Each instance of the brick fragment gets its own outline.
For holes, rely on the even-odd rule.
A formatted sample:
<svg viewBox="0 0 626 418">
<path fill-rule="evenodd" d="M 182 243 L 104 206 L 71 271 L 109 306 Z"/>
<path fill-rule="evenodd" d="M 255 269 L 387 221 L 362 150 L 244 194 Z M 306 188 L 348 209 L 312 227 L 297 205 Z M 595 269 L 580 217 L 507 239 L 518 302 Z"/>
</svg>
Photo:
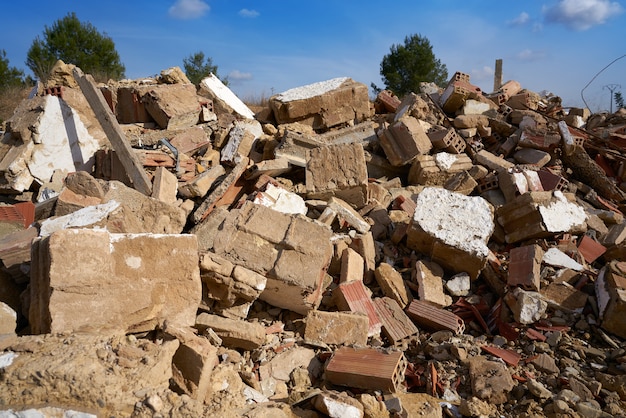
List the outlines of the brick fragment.
<svg viewBox="0 0 626 418">
<path fill-rule="evenodd" d="M 508 286 L 519 286 L 526 290 L 530 290 L 539 291 L 540 287 L 541 263 L 543 258 L 544 252 L 540 246 L 535 244 L 513 248 L 509 254 L 509 260 L 507 282 Z"/>
<path fill-rule="evenodd" d="M 355 281 L 341 284 L 333 290 L 333 298 L 337 306 L 340 310 L 366 314 L 369 321 L 368 336 L 374 336 L 379 334 L 382 326 L 369 292 L 362 281 Z"/>
<path fill-rule="evenodd" d="M 316 343 L 322 343 L 332 345 L 349 345 L 366 346 L 368 337 L 369 321 L 366 315 L 359 313 L 333 312 L 328 312 L 315 310 L 309 312 L 306 318 L 306 325 L 304 337 L 306 341 Z"/>
<path fill-rule="evenodd" d="M 416 341 L 419 335 L 418 329 L 401 307 L 395 300 L 387 297 L 375 298 L 373 301 L 379 318 L 382 324 L 382 333 L 392 345 L 399 348 L 403 348 Z"/>
<path fill-rule="evenodd" d="M 380 390 L 384 392 L 396 392 L 400 390 L 403 381 L 407 363 L 402 351 L 394 351 L 387 353 L 371 348 L 358 349 L 343 347 L 335 351 L 325 368 L 325 377 L 332 384 L 369 390 Z"/>
</svg>

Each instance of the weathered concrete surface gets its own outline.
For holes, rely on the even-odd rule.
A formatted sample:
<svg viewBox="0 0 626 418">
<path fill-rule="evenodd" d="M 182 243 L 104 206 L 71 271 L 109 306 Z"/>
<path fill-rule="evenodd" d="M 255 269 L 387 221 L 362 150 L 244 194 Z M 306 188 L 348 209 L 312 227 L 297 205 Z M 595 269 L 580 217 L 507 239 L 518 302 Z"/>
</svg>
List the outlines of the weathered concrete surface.
<svg viewBox="0 0 626 418">
<path fill-rule="evenodd" d="M 78 331 L 91 333 L 136 332 L 151 330 L 167 321 L 181 325 L 193 325 L 201 294 L 201 288 L 198 264 L 197 240 L 194 235 L 111 234 L 106 231 L 75 229 L 58 231 L 34 243 L 29 319 L 33 333 L 49 333 Z M 68 259 L 74 260 L 71 264 L 66 263 Z"/>
</svg>

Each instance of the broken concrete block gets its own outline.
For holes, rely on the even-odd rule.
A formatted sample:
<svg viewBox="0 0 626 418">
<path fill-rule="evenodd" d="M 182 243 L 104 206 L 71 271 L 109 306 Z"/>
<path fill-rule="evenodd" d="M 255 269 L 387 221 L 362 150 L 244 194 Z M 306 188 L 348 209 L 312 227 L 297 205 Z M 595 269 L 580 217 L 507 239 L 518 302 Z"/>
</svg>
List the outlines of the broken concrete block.
<svg viewBox="0 0 626 418">
<path fill-rule="evenodd" d="M 368 87 L 364 84 L 356 82 L 349 78 L 341 77 L 291 89 L 271 97 L 269 103 L 278 124 L 297 122 L 311 126 L 315 130 L 324 130 L 342 124 L 363 121 L 372 114 L 369 105 Z"/>
<path fill-rule="evenodd" d="M 417 119 L 406 115 L 387 127 L 382 129 L 378 132 L 378 136 L 380 144 L 387 158 L 392 165 L 396 166 L 400 166 L 408 164 L 418 155 L 428 154 L 432 148 L 432 143 Z"/>
<path fill-rule="evenodd" d="M 122 331 L 120 332 L 138 332 L 152 330 L 166 321 L 183 326 L 193 325 L 201 294 L 197 241 L 194 235 L 113 234 L 100 230 L 73 229 L 58 231 L 33 243 L 33 252 L 29 320 L 34 333 Z M 66 263 L 67 258 L 72 260 L 71 266 Z"/>
<path fill-rule="evenodd" d="M 506 235 L 505 238 L 507 243 L 514 243 L 534 238 L 548 237 L 560 232 L 568 232 L 573 234 L 585 232 L 586 226 L 585 221 L 587 217 L 584 209 L 577 204 L 572 194 L 565 194 L 559 191 L 551 192 L 530 192 L 519 196 L 513 201 L 498 208 L 496 212 L 497 221 L 503 228 Z"/>
<path fill-rule="evenodd" d="M 180 185 L 178 191 L 180 195 L 187 198 L 204 197 L 209 191 L 218 179 L 225 175 L 226 171 L 222 165 L 216 165 L 201 173 L 194 178 Z"/>
<path fill-rule="evenodd" d="M 317 358 L 314 350 L 307 348 L 297 346 L 278 354 L 271 360 L 263 364 L 259 367 L 259 376 L 261 381 L 272 379 L 284 382 L 288 382 L 296 369 L 302 369 L 306 371 L 310 377 L 319 375 L 322 366 Z"/>
<path fill-rule="evenodd" d="M 486 150 L 480 150 L 475 156 L 476 163 L 484 166 L 488 168 L 497 172 L 501 172 L 506 171 L 513 168 L 514 164 L 502 158 L 497 156 L 490 152 Z"/>
<path fill-rule="evenodd" d="M 512 248 L 509 254 L 509 260 L 507 282 L 508 286 L 519 286 L 526 290 L 539 291 L 540 287 L 541 264 L 544 256 L 544 250 L 537 244 Z"/>
<path fill-rule="evenodd" d="M 411 166 L 408 176 L 408 183 L 412 185 L 438 186 L 442 186 L 456 175 L 462 172 L 471 170 L 474 165 L 467 154 L 450 154 L 443 151 L 433 155 L 421 155 L 417 157 Z"/>
<path fill-rule="evenodd" d="M 503 362 L 491 361 L 482 356 L 474 356 L 469 361 L 469 375 L 474 396 L 493 404 L 501 404 L 507 402 L 507 395 L 512 390 L 515 385 L 510 373 Z"/>
<path fill-rule="evenodd" d="M 343 250 L 341 257 L 341 264 L 340 283 L 345 283 L 353 281 L 362 281 L 364 274 L 364 258 L 354 250 L 348 247 Z"/>
<path fill-rule="evenodd" d="M 328 208 L 332 209 L 340 219 L 352 227 L 361 234 L 367 233 L 371 228 L 370 224 L 363 219 L 363 217 L 346 202 L 336 197 L 331 197 L 328 201 Z"/>
<path fill-rule="evenodd" d="M 531 324 L 538 321 L 544 314 L 547 308 L 547 304 L 543 299 L 540 293 L 527 291 L 526 291 L 518 287 L 506 294 L 505 301 L 513 313 L 515 320 L 522 324 Z"/>
<path fill-rule="evenodd" d="M 234 165 L 240 162 L 241 157 L 248 157 L 256 142 L 263 134 L 262 125 L 256 120 L 245 119 L 240 121 L 235 121 L 233 128 L 230 130 L 228 140 L 226 144 L 221 151 L 221 162 L 230 165 Z"/>
<path fill-rule="evenodd" d="M 3 143 L 8 146 L 2 148 L 4 153 L 0 155 L 0 172 L 6 181 L 7 187 L 19 192 L 27 190 L 35 180 L 40 184 L 50 181 L 55 170 L 78 171 L 91 171 L 95 161 L 95 152 L 107 141 L 95 137 L 88 130 L 78 113 L 57 96 L 48 95 L 31 99 L 17 109 L 11 119 L 7 120 L 7 133 L 3 138 Z M 104 136 L 101 130 L 98 135 Z"/>
<path fill-rule="evenodd" d="M 233 210 L 214 238 L 214 252 L 228 260 L 267 277 L 267 285 L 260 298 L 270 304 L 304 314 L 318 307 L 322 296 L 322 285 L 326 270 L 333 252 L 330 229 L 309 219 L 300 216 L 284 214 L 248 201 L 238 210 Z"/>
<path fill-rule="evenodd" d="M 362 281 L 352 281 L 354 282 L 343 283 L 335 288 L 332 295 L 336 305 L 340 310 L 361 313 L 367 315 L 369 321 L 368 336 L 374 336 L 380 334 L 382 324 L 379 319 L 372 301 L 369 291 Z"/>
<path fill-rule="evenodd" d="M 623 262 L 614 261 L 602 268 L 598 276 L 595 286 L 598 308 L 602 322 L 602 328 L 622 338 L 626 338 L 626 322 L 623 320 L 626 313 L 626 269 Z"/>
<path fill-rule="evenodd" d="M 200 273 L 204 287 L 203 292 L 203 303 L 213 312 L 229 318 L 246 318 L 253 302 L 258 298 L 265 288 L 267 280 L 265 276 L 240 266 L 236 266 L 229 261 L 213 253 L 209 252 L 202 254 L 200 262 Z"/>
<path fill-rule="evenodd" d="M 275 158 L 285 159 L 292 165 L 300 167 L 306 167 L 307 151 L 319 147 L 328 145 L 312 133 L 295 131 L 296 130 L 287 129 L 274 150 L 274 154 Z"/>
<path fill-rule="evenodd" d="M 181 233 L 187 221 L 185 212 L 180 208 L 150 197 L 117 181 L 109 181 L 104 188 L 105 194 L 103 198 L 103 203 L 108 203 L 113 201 L 118 202 L 128 207 L 137 217 L 140 221 L 144 232 L 155 233 L 176 234 Z"/>
<path fill-rule="evenodd" d="M 201 204 L 197 207 L 192 216 L 192 221 L 197 224 L 203 221 L 216 207 L 223 206 L 229 206 L 237 200 L 243 192 L 243 175 L 247 169 L 249 160 L 244 157 L 241 162 L 231 169 L 225 177 L 220 182 L 204 199 Z"/>
<path fill-rule="evenodd" d="M 29 278 L 22 270 L 22 264 L 27 263 L 31 261 L 31 247 L 32 241 L 37 237 L 38 232 L 36 227 L 31 227 L 7 234 L 0 238 L 0 258 L 4 270 L 18 283 L 27 282 Z"/>
<path fill-rule="evenodd" d="M 367 315 L 359 313 L 335 312 L 328 312 L 315 310 L 309 312 L 306 318 L 306 325 L 304 337 L 306 342 L 317 343 L 322 343 L 332 345 L 349 345 L 366 346 L 368 337 L 369 321 Z"/>
<path fill-rule="evenodd" d="M 448 306 L 453 302 L 450 296 L 444 294 L 443 287 L 443 279 L 444 271 L 438 264 L 428 261 L 416 261 L 415 278 L 418 285 L 418 293 L 420 300 L 433 304 L 435 306 L 444 307 Z"/>
<path fill-rule="evenodd" d="M 363 418 L 364 416 L 363 405 L 357 400 L 353 398 L 344 392 L 339 393 L 335 392 L 324 391 L 316 396 L 312 401 L 315 409 L 331 418 Z"/>
<path fill-rule="evenodd" d="M 155 171 L 152 192 L 152 197 L 165 203 L 172 204 L 176 203 L 177 199 L 178 184 L 178 180 L 175 174 L 172 173 L 163 167 L 158 167 Z"/>
<path fill-rule="evenodd" d="M 384 295 L 396 301 L 403 310 L 410 301 L 410 292 L 408 292 L 402 276 L 394 267 L 387 263 L 381 262 L 375 270 L 374 272 L 376 280 Z"/>
<path fill-rule="evenodd" d="M 257 322 L 253 322 L 236 319 L 225 318 L 220 316 L 202 312 L 195 319 L 195 327 L 201 332 L 211 329 L 220 337 L 224 346 L 231 348 L 238 348 L 246 350 L 253 350 L 262 346 L 265 342 L 265 327 Z"/>
<path fill-rule="evenodd" d="M 306 176 L 305 183 L 307 196 L 312 199 L 327 199 L 331 196 L 335 196 L 359 208 L 366 204 L 368 176 L 366 163 L 363 148 L 359 143 L 340 145 L 333 145 L 315 148 L 307 151 L 306 156 Z"/>
<path fill-rule="evenodd" d="M 487 201 L 479 197 L 471 197 L 432 187 L 427 187 L 417 196 L 417 207 L 412 220 L 410 228 L 407 232 L 407 246 L 428 256 L 435 262 L 456 273 L 467 272 L 474 280 L 486 263 L 488 252 L 487 243 L 494 231 L 493 208 Z"/>
<path fill-rule="evenodd" d="M 400 386 L 404 379 L 407 363 L 402 351 L 392 351 L 387 353 L 371 348 L 356 348 L 342 347 L 335 351 L 325 368 L 325 378 L 332 384 L 369 390 L 380 390 L 386 392 L 396 392 L 400 390 Z"/>
<path fill-rule="evenodd" d="M 365 273 L 364 282 L 368 283 L 374 279 L 374 271 L 376 267 L 376 250 L 375 243 L 371 231 L 364 234 L 357 234 L 352 240 L 350 247 L 354 249 L 363 257 L 365 265 Z"/>
<path fill-rule="evenodd" d="M 191 155 L 198 150 L 205 147 L 210 147 L 210 141 L 205 130 L 200 126 L 193 126 L 178 133 L 169 139 L 170 144 L 175 147 L 177 151 L 181 154 Z"/>
<path fill-rule="evenodd" d="M 282 187 L 278 187 L 271 183 L 267 183 L 263 191 L 258 192 L 253 200 L 253 202 L 270 208 L 276 211 L 287 214 L 297 214 L 306 215 L 308 211 L 304 199 L 295 193 L 290 192 Z"/>
<path fill-rule="evenodd" d="M 219 362 L 217 355 L 217 348 L 212 345 L 207 339 L 196 335 L 189 329 L 172 326 L 168 324 L 165 331 L 174 336 L 180 341 L 180 345 L 173 357 L 172 362 L 172 379 L 179 388 L 193 399 L 204 402 L 206 397 L 210 394 L 211 375 L 214 368 Z"/>
<path fill-rule="evenodd" d="M 227 113 L 240 116 L 249 119 L 254 119 L 254 113 L 216 76 L 211 74 L 200 82 L 200 95 L 207 96 L 213 100 L 213 104 L 215 109 L 218 114 Z"/>
<path fill-rule="evenodd" d="M 54 232 L 65 229 L 85 228 L 104 229 L 114 233 L 139 233 L 146 232 L 142 223 L 128 206 L 122 204 L 112 199 L 111 201 L 94 206 L 88 206 L 84 208 L 63 216 L 48 218 L 41 223 L 39 236 L 48 236 Z"/>
<path fill-rule="evenodd" d="M 191 127 L 197 124 L 199 120 L 200 110 L 200 106 L 196 92 L 196 87 L 192 84 L 163 84 L 154 86 L 147 92 L 143 95 L 142 100 L 145 105 L 147 111 L 162 129 L 172 130 Z"/>
</svg>

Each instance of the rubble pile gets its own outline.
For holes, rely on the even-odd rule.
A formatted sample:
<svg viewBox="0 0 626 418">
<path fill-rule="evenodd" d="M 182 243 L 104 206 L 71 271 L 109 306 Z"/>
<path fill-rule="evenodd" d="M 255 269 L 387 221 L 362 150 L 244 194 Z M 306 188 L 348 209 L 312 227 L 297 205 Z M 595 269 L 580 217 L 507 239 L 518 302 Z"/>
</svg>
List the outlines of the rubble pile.
<svg viewBox="0 0 626 418">
<path fill-rule="evenodd" d="M 371 101 L 366 85 L 344 77 L 295 88 L 271 97 L 267 106 L 253 111 L 212 74 L 195 87 L 178 67 L 165 70 L 158 77 L 96 85 L 91 76 L 59 61 L 47 84 L 20 105 L 6 125 L 0 148 L 0 378 L 1 416 L 79 416 L 370 417 L 483 417 L 494 416 L 601 417 L 626 416 L 626 228 L 623 212 L 626 207 L 626 111 L 591 115 L 587 109 L 563 108 L 558 96 L 543 97 L 509 80 L 496 92 L 484 93 L 458 71 L 444 87 L 430 86 L 400 98 L 385 89 Z"/>
</svg>

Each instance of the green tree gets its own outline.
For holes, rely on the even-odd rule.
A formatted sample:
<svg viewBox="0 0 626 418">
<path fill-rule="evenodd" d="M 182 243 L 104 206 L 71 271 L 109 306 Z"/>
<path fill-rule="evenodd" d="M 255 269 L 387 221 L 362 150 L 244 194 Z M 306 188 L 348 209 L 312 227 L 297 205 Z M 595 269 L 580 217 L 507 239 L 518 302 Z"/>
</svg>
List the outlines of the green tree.
<svg viewBox="0 0 626 418">
<path fill-rule="evenodd" d="M 429 39 L 418 34 L 405 37 L 404 45 L 396 44 L 391 46 L 390 53 L 384 56 L 380 65 L 380 73 L 385 84 L 385 88 L 390 90 L 400 97 L 412 92 L 419 92 L 420 82 L 433 82 L 440 86 L 444 86 L 448 81 L 448 73 L 445 64 L 435 57 Z M 378 93 L 381 89 L 372 83 L 372 88 Z"/>
<path fill-rule="evenodd" d="M 120 79 L 124 77 L 125 67 L 121 62 L 112 39 L 105 34 L 101 34 L 91 23 L 82 23 L 77 17 L 74 12 L 58 20 L 50 27 L 45 27 L 42 39 L 38 35 L 33 42 L 27 54 L 26 64 L 37 77 L 43 81 L 47 80 L 50 71 L 58 59 L 80 67 L 85 73 L 89 73 L 98 81 L 105 81 L 111 78 Z"/>
<path fill-rule="evenodd" d="M 201 81 L 212 73 L 222 81 L 226 85 L 228 85 L 228 78 L 221 79 L 217 73 L 218 69 L 217 65 L 214 65 L 211 57 L 205 57 L 204 53 L 200 51 L 193 54 L 188 57 L 183 59 L 183 66 L 187 76 L 192 83 L 198 85 Z"/>
<path fill-rule="evenodd" d="M 620 93 L 619 91 L 614 94 L 614 101 L 618 108 L 625 108 L 624 99 L 621 92 Z"/>
<path fill-rule="evenodd" d="M 6 57 L 6 52 L 3 48 L 0 52 L 0 92 L 10 87 L 17 87 L 25 85 L 24 75 L 23 71 L 9 65 L 9 61 Z"/>
</svg>

